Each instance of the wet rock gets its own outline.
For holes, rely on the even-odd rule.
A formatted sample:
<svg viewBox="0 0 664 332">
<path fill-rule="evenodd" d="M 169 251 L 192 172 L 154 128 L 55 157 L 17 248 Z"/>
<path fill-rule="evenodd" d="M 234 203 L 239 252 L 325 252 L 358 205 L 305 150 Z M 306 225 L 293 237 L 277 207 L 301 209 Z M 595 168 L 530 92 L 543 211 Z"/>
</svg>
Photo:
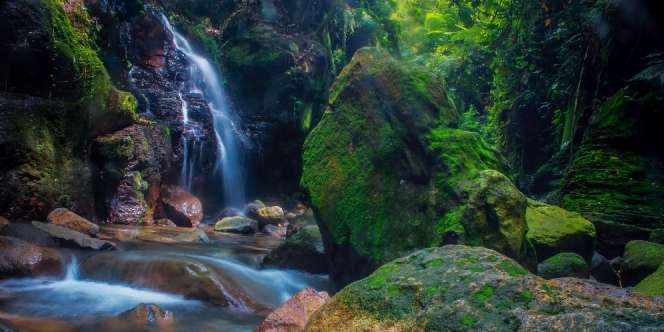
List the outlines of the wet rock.
<svg viewBox="0 0 664 332">
<path fill-rule="evenodd" d="M 559 207 L 548 205 L 537 201 L 529 200 L 526 212 L 526 218 L 528 225 L 527 239 L 534 245 L 537 256 L 537 260 L 541 262 L 561 252 L 573 252 L 578 254 L 588 261 L 592 258 L 595 243 L 596 233 L 594 225 L 589 221 L 579 214 L 567 211 Z"/>
<path fill-rule="evenodd" d="M 117 316 L 122 320 L 137 329 L 144 329 L 150 327 L 154 327 L 161 330 L 166 329 L 174 330 L 175 318 L 173 312 L 161 309 L 160 307 L 154 304 L 141 304 L 136 307 Z"/>
<path fill-rule="evenodd" d="M 664 264 L 662 264 L 656 271 L 641 281 L 634 287 L 634 291 L 644 294 L 652 296 L 659 296 L 664 297 Z"/>
<path fill-rule="evenodd" d="M 537 274 L 543 278 L 550 279 L 569 277 L 584 279 L 588 278 L 590 275 L 590 268 L 584 259 L 584 258 L 575 253 L 568 253 L 564 252 L 550 257 L 537 265 Z"/>
<path fill-rule="evenodd" d="M 620 281 L 619 276 L 616 270 L 608 259 L 595 251 L 591 263 L 591 274 L 594 279 L 600 282 L 613 285 L 619 285 Z"/>
<path fill-rule="evenodd" d="M 44 247 L 54 247 L 58 245 L 49 235 L 49 234 L 31 224 L 27 223 L 11 223 L 3 229 L 0 230 L 0 234 L 5 236 L 14 237 L 33 244 Z"/>
<path fill-rule="evenodd" d="M 0 232 L 7 226 L 11 223 L 6 219 L 2 217 L 0 217 Z"/>
<path fill-rule="evenodd" d="M 177 227 L 177 225 L 175 223 L 168 219 L 163 218 L 161 219 L 155 220 L 153 225 L 155 226 L 164 227 Z"/>
<path fill-rule="evenodd" d="M 60 246 L 77 249 L 92 250 L 113 250 L 117 249 L 114 243 L 107 241 L 93 238 L 87 235 L 67 228 L 52 224 L 47 224 L 34 221 L 32 225 L 45 232 Z"/>
<path fill-rule="evenodd" d="M 0 236 L 0 278 L 17 277 L 26 277 L 48 275 L 61 275 L 63 271 L 63 261 L 56 251 L 52 249 L 40 247 L 12 237 Z"/>
<path fill-rule="evenodd" d="M 153 289 L 170 293 L 179 294 L 189 299 L 194 299 L 216 305 L 225 306 L 235 305 L 241 301 L 253 309 L 260 309 L 252 305 L 250 300 L 246 299 L 240 294 L 235 294 L 231 287 L 226 287 L 224 277 L 210 266 L 184 257 L 171 256 L 167 257 L 145 257 L 137 256 L 126 259 L 119 260 L 111 253 L 100 253 L 81 262 L 80 271 L 82 278 L 90 278 L 103 281 L 124 283 L 135 287 Z M 113 269 L 108 268 L 109 262 L 113 262 Z"/>
<path fill-rule="evenodd" d="M 191 243 L 209 243 L 209 238 L 205 231 L 199 228 L 195 229 L 189 228 L 156 226 L 135 226 L 113 225 L 101 226 L 100 238 L 105 240 L 122 242 L 141 241 L 161 243 L 176 243 L 180 242 Z"/>
<path fill-rule="evenodd" d="M 164 210 L 167 217 L 180 227 L 195 227 L 203 220 L 203 209 L 200 200 L 180 187 L 174 186 L 162 186 L 161 195 L 161 200 L 164 206 Z"/>
<path fill-rule="evenodd" d="M 181 234 L 175 237 L 174 241 L 178 242 L 195 243 L 195 242 L 202 243 L 210 243 L 210 239 L 204 231 L 200 229 L 195 229 L 194 231 Z"/>
<path fill-rule="evenodd" d="M 255 218 L 263 225 L 268 224 L 277 224 L 285 222 L 285 214 L 283 208 L 276 206 L 270 206 L 268 207 L 259 208 L 256 212 Z"/>
<path fill-rule="evenodd" d="M 52 211 L 47 217 L 48 222 L 52 224 L 60 226 L 82 233 L 86 234 L 93 237 L 97 236 L 99 230 L 99 226 L 95 224 L 73 212 L 67 209 L 63 208 L 59 208 Z"/>
<path fill-rule="evenodd" d="M 262 232 L 273 237 L 280 239 L 285 239 L 287 236 L 289 232 L 288 231 L 290 227 L 290 225 L 286 226 L 280 225 L 276 225 L 268 224 L 263 227 Z"/>
<path fill-rule="evenodd" d="M 256 330 L 256 332 L 288 332 L 303 331 L 312 314 L 320 308 L 330 298 L 327 292 L 318 292 L 312 288 L 307 288 L 300 291 L 285 303 L 268 315 L 267 317 Z"/>
<path fill-rule="evenodd" d="M 321 234 L 318 226 L 311 225 L 301 229 L 296 233 L 288 237 L 285 242 L 275 249 L 270 252 L 263 260 L 263 264 L 267 266 L 274 266 L 283 268 L 303 270 L 312 273 L 325 273 L 328 269 L 327 260 L 324 252 L 324 248 Z"/>
<path fill-rule="evenodd" d="M 646 277 L 656 271 L 664 261 L 664 244 L 661 244 L 638 240 L 628 242 L 625 248 L 624 259 L 622 266 L 622 275 L 625 286 L 634 286 Z"/>
<path fill-rule="evenodd" d="M 213 230 L 220 232 L 232 233 L 243 234 L 253 234 L 257 232 L 258 228 L 258 222 L 252 219 L 238 216 L 239 217 L 228 217 L 221 220 L 216 223 Z"/>
<path fill-rule="evenodd" d="M 52 319 L 43 319 L 10 314 L 7 314 L 0 312 L 0 331 L 5 332 L 74 332 L 78 330 L 71 324 L 62 320 Z"/>
<path fill-rule="evenodd" d="M 247 205 L 245 209 L 246 213 L 247 216 L 252 217 L 256 217 L 258 214 L 258 210 L 259 210 L 266 207 L 266 206 L 263 202 L 259 200 L 255 200 Z"/>
<path fill-rule="evenodd" d="M 627 290 L 587 280 L 569 278 L 546 280 L 531 274 L 516 262 L 495 251 L 484 248 L 451 245 L 439 248 L 425 249 L 387 264 L 368 277 L 344 288 L 313 315 L 306 327 L 307 331 L 533 331 L 612 331 L 659 330 L 664 328 L 664 302 L 660 299 L 635 294 Z"/>
<path fill-rule="evenodd" d="M 220 220 L 225 218 L 230 217 L 242 216 L 242 211 L 239 211 L 241 210 L 234 208 L 230 207 L 222 210 L 222 212 L 218 215 L 217 220 Z"/>
</svg>

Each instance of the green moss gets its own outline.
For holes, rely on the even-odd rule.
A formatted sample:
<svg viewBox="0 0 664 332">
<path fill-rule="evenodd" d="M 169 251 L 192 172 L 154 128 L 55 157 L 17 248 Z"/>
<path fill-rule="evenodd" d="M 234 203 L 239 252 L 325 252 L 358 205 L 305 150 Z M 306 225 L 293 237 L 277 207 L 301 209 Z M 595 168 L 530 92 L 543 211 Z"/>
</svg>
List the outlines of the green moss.
<svg viewBox="0 0 664 332">
<path fill-rule="evenodd" d="M 474 293 L 474 297 L 477 301 L 481 302 L 485 302 L 491 298 L 494 294 L 496 289 L 492 286 L 490 285 L 486 285 L 481 288 L 481 289 Z"/>
<path fill-rule="evenodd" d="M 467 327 L 471 327 L 477 324 L 477 320 L 473 315 L 469 314 L 465 313 L 467 314 L 464 314 L 461 321 L 462 325 Z"/>
<path fill-rule="evenodd" d="M 509 275 L 513 277 L 524 276 L 528 274 L 528 271 L 524 268 L 516 263 L 510 260 L 503 260 L 499 265 L 500 269 L 505 272 Z"/>
<path fill-rule="evenodd" d="M 377 270 L 367 279 L 367 283 L 369 287 L 376 288 L 382 288 L 388 286 L 387 282 L 389 277 L 398 267 L 393 264 L 389 264 L 382 267 Z"/>
<path fill-rule="evenodd" d="M 625 269 L 629 271 L 642 270 L 649 272 L 655 271 L 664 261 L 664 244 L 655 243 L 646 241 L 636 240 L 627 243 L 624 255 L 625 260 L 624 264 Z"/>
<path fill-rule="evenodd" d="M 551 257 L 547 259 L 538 265 L 538 274 L 543 277 L 549 279 L 566 277 L 587 278 L 590 273 L 590 268 L 584 259 L 584 258 L 575 253 L 565 252 Z"/>
<path fill-rule="evenodd" d="M 426 267 L 429 268 L 434 268 L 442 266 L 444 262 L 442 259 L 436 259 L 426 262 Z"/>
<path fill-rule="evenodd" d="M 664 264 L 659 267 L 659 268 L 656 272 L 650 275 L 643 280 L 634 287 L 634 291 L 644 294 L 652 296 L 664 296 Z"/>
<path fill-rule="evenodd" d="M 527 302 L 534 300 L 534 295 L 532 291 L 528 290 L 523 290 L 519 295 L 519 297 L 522 301 Z"/>
</svg>

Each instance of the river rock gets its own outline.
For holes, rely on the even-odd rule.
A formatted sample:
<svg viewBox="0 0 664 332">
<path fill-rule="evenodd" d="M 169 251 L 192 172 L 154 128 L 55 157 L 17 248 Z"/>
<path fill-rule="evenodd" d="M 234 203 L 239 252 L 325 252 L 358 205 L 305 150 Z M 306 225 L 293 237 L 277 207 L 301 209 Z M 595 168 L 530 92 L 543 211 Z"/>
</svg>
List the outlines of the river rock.
<svg viewBox="0 0 664 332">
<path fill-rule="evenodd" d="M 55 250 L 34 245 L 16 238 L 0 236 L 0 278 L 15 277 L 27 277 L 45 275 L 60 275 L 63 271 L 63 262 L 61 258 Z"/>
<path fill-rule="evenodd" d="M 254 216 L 254 217 L 258 215 L 258 210 L 266 207 L 266 205 L 260 200 L 254 200 L 254 201 L 248 204 L 247 205 L 245 209 L 246 215 L 251 217 Z"/>
<path fill-rule="evenodd" d="M 516 262 L 495 251 L 486 248 L 451 245 L 438 248 L 425 249 L 386 264 L 371 275 L 344 288 L 313 315 L 306 327 L 306 331 L 613 331 L 656 330 L 664 329 L 664 300 L 632 293 L 628 290 L 587 280 L 568 278 L 547 281 L 530 273 Z"/>
<path fill-rule="evenodd" d="M 661 244 L 638 240 L 628 242 L 625 248 L 624 259 L 622 266 L 622 275 L 625 286 L 631 286 L 635 285 L 649 275 L 656 271 L 664 262 L 664 244 Z"/>
<path fill-rule="evenodd" d="M 322 306 L 330 298 L 327 292 L 319 292 L 310 288 L 305 288 L 299 292 L 286 302 L 267 316 L 267 317 L 256 330 L 256 332 L 292 332 L 303 331 L 312 314 Z"/>
<path fill-rule="evenodd" d="M 49 235 L 49 234 L 31 224 L 27 223 L 17 223 L 11 223 L 4 228 L 5 229 L 0 229 L 0 234 L 5 236 L 14 237 L 33 244 L 44 247 L 54 247 L 58 245 Z"/>
<path fill-rule="evenodd" d="M 232 233 L 241 234 L 254 234 L 258 229 L 258 221 L 245 217 L 238 216 L 234 217 L 228 217 L 221 220 L 216 223 L 213 230 L 220 232 Z"/>
<path fill-rule="evenodd" d="M 173 312 L 165 310 L 154 304 L 140 304 L 136 307 L 117 316 L 126 323 L 132 326 L 136 329 L 141 330 L 151 327 L 157 328 L 160 330 L 168 329 L 173 330 L 175 321 L 175 318 Z"/>
<path fill-rule="evenodd" d="M 153 225 L 155 226 L 164 227 L 177 227 L 177 225 L 172 221 L 168 219 L 164 218 L 160 219 L 155 220 Z"/>
<path fill-rule="evenodd" d="M 277 224 L 285 222 L 285 214 L 283 208 L 276 206 L 270 206 L 268 207 L 259 208 L 256 212 L 255 218 L 263 225 L 268 224 Z"/>
<path fill-rule="evenodd" d="M 574 252 L 583 257 L 586 261 L 590 261 L 593 255 L 596 236 L 596 231 L 594 225 L 578 213 L 570 212 L 561 208 L 532 200 L 528 200 L 528 206 L 526 212 L 526 218 L 528 226 L 527 238 L 534 245 L 537 256 L 537 260 L 541 262 L 561 252 Z"/>
<path fill-rule="evenodd" d="M 10 223 L 6 218 L 0 217 L 0 230 L 1 232 L 4 228 L 5 227 L 9 225 Z"/>
<path fill-rule="evenodd" d="M 203 220 L 203 209 L 200 200 L 180 187 L 174 186 L 162 186 L 161 197 L 164 208 L 167 217 L 180 227 L 195 227 Z"/>
<path fill-rule="evenodd" d="M 318 226 L 310 225 L 301 229 L 296 233 L 287 238 L 285 242 L 269 253 L 263 260 L 264 266 L 274 266 L 283 268 L 303 270 L 312 273 L 324 273 L 328 271 L 327 260 L 324 251 L 324 247 L 321 234 Z"/>
<path fill-rule="evenodd" d="M 52 224 L 60 226 L 82 233 L 86 234 L 95 238 L 99 232 L 99 226 L 95 224 L 73 212 L 67 209 L 63 208 L 59 208 L 52 211 L 47 217 L 48 222 Z"/>
<path fill-rule="evenodd" d="M 114 243 L 107 241 L 93 238 L 85 234 L 60 226 L 52 224 L 47 224 L 34 221 L 32 225 L 45 232 L 60 246 L 77 249 L 92 250 L 113 250 L 117 249 Z"/>
<path fill-rule="evenodd" d="M 590 268 L 584 259 L 584 258 L 575 253 L 560 253 L 545 260 L 537 266 L 537 274 L 542 277 L 548 279 L 571 277 L 584 279 L 590 277 Z"/>
<path fill-rule="evenodd" d="M 291 225 L 290 224 L 286 226 L 282 225 L 276 225 L 268 224 L 263 227 L 262 231 L 263 233 L 279 239 L 284 239 L 287 237 Z"/>
</svg>

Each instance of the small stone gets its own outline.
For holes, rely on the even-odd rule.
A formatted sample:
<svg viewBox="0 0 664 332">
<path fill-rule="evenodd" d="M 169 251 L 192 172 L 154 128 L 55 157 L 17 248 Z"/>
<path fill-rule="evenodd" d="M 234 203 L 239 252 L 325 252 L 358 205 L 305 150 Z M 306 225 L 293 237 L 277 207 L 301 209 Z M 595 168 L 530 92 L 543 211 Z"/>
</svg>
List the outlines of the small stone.
<svg viewBox="0 0 664 332">
<path fill-rule="evenodd" d="M 268 315 L 255 332 L 287 332 L 304 331 L 306 325 L 312 315 L 330 299 L 328 292 L 319 292 L 310 288 L 305 288 L 298 293 L 281 306 Z"/>
<path fill-rule="evenodd" d="M 73 212 L 67 209 L 63 208 L 59 208 L 52 211 L 47 217 L 48 222 L 52 224 L 60 226 L 82 233 L 86 234 L 93 237 L 97 236 L 99 232 L 99 226 L 95 224 Z"/>
<path fill-rule="evenodd" d="M 228 217 L 223 219 L 219 221 L 215 224 L 214 230 L 220 232 L 232 233 L 241 234 L 251 234 L 255 233 L 258 229 L 258 222 L 252 219 L 238 216 L 239 217 Z"/>
</svg>

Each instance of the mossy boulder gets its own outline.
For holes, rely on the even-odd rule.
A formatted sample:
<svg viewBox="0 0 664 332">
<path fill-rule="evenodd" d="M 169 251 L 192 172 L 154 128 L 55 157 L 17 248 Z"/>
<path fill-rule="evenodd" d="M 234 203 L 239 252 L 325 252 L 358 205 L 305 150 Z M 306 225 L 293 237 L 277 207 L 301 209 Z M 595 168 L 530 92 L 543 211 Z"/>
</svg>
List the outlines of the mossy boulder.
<svg viewBox="0 0 664 332">
<path fill-rule="evenodd" d="M 527 255 L 525 213 L 526 199 L 506 177 L 490 171 L 481 176 L 482 171 L 489 169 L 504 170 L 504 163 L 500 155 L 476 134 L 457 129 L 458 115 L 449 104 L 442 83 L 420 67 L 395 60 L 385 51 L 375 48 L 360 49 L 338 77 L 330 92 L 330 105 L 319 123 L 306 140 L 304 148 L 302 185 L 309 191 L 333 267 L 332 276 L 343 283 L 364 276 L 382 263 L 416 249 L 453 241 L 492 246 L 520 259 Z"/>
<path fill-rule="evenodd" d="M 591 260 L 595 246 L 596 232 L 594 225 L 580 214 L 568 211 L 559 207 L 550 205 L 529 199 L 526 214 L 526 218 L 528 225 L 528 229 L 527 237 L 534 247 L 537 254 L 537 258 L 541 262 L 561 252 L 574 252 L 581 256 L 587 261 Z"/>
<path fill-rule="evenodd" d="M 584 279 L 590 277 L 590 267 L 583 257 L 575 253 L 563 252 L 548 258 L 539 264 L 537 268 L 537 274 L 542 277 L 549 279 L 568 277 L 580 278 Z"/>
<path fill-rule="evenodd" d="M 636 284 L 657 270 L 664 262 L 664 244 L 655 243 L 639 240 L 637 240 L 628 242 L 625 248 L 623 267 L 623 271 L 622 275 L 624 280 L 625 285 L 631 286 Z"/>
<path fill-rule="evenodd" d="M 606 330 L 621 331 L 664 328 L 664 304 L 652 298 L 638 295 L 613 287 L 587 280 L 571 279 L 546 280 L 531 274 L 516 262 L 491 249 L 451 245 L 440 248 L 425 249 L 386 264 L 367 278 L 356 282 L 343 289 L 314 314 L 307 325 L 307 331 L 488 331 Z"/>
<path fill-rule="evenodd" d="M 325 273 L 328 269 L 322 238 L 319 228 L 315 225 L 309 225 L 299 229 L 297 232 L 287 238 L 285 242 L 269 253 L 263 260 L 263 265 L 302 270 L 312 273 Z"/>
<path fill-rule="evenodd" d="M 235 216 L 233 217 L 227 217 L 220 220 L 214 225 L 214 230 L 220 232 L 232 233 L 243 234 L 253 234 L 257 232 L 259 226 L 258 221 L 240 216 Z"/>
<path fill-rule="evenodd" d="M 640 293 L 652 296 L 660 296 L 664 297 L 664 263 L 656 271 L 641 281 L 634 287 L 634 291 Z"/>
</svg>

